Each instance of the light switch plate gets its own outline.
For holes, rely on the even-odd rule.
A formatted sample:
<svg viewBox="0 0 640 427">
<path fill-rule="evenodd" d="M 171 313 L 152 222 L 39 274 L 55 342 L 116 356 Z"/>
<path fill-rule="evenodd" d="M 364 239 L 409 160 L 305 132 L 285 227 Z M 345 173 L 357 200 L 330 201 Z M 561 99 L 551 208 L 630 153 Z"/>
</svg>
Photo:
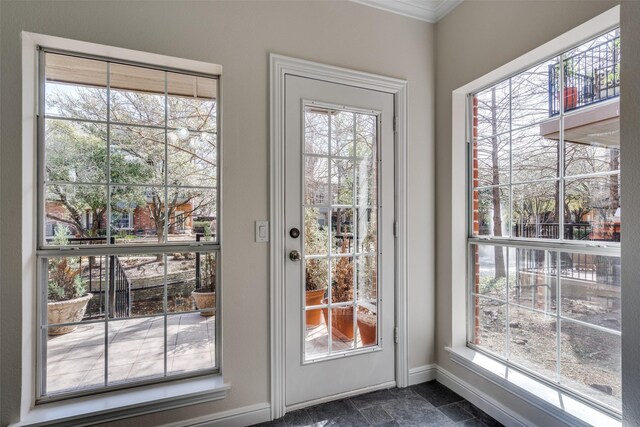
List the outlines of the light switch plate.
<svg viewBox="0 0 640 427">
<path fill-rule="evenodd" d="M 257 243 L 264 242 L 269 242 L 269 221 L 255 221 L 255 240 Z"/>
</svg>

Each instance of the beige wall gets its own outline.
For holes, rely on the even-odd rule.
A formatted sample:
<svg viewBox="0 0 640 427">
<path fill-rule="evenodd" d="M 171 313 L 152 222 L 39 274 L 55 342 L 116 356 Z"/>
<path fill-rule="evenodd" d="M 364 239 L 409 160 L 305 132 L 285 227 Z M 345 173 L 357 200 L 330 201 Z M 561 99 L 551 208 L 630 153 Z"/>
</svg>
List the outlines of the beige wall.
<svg viewBox="0 0 640 427">
<path fill-rule="evenodd" d="M 621 71 L 622 80 L 621 111 L 621 151 L 624 155 L 625 168 L 621 170 L 621 184 L 624 189 L 633 189 L 624 193 L 625 215 L 622 225 L 622 311 L 623 317 L 622 350 L 622 377 L 624 426 L 640 426 L 640 371 L 638 367 L 639 362 L 640 336 L 640 276 L 638 269 L 640 262 L 640 190 L 638 186 L 640 179 L 640 140 L 640 81 L 637 77 L 640 69 L 640 2 L 624 1 L 621 7 L 621 42 L 624 47 L 624 60 Z"/>
<path fill-rule="evenodd" d="M 543 413 L 472 373 L 451 362 L 445 347 L 451 345 L 452 329 L 452 318 L 450 308 L 452 304 L 452 235 L 465 237 L 464 223 L 454 227 L 452 223 L 452 182 L 451 165 L 456 162 L 465 162 L 464 158 L 452 159 L 452 91 L 490 72 L 616 5 L 617 1 L 481 1 L 467 0 L 436 24 L 436 222 L 437 226 L 436 237 L 436 349 L 438 365 L 472 385 L 515 412 L 539 425 L 551 426 L 558 424 Z M 625 52 L 630 47 L 625 43 Z"/>
<path fill-rule="evenodd" d="M 0 286 L 1 376 L 1 426 L 16 419 L 19 410 L 21 351 L 21 292 L 22 282 L 19 250 L 21 246 L 20 177 L 21 106 L 20 30 L 222 64 L 224 68 L 224 245 L 224 379 L 233 385 L 229 396 L 223 401 L 117 423 L 124 425 L 156 425 L 269 401 L 269 342 L 268 245 L 254 243 L 254 220 L 269 217 L 269 166 L 268 55 L 272 52 L 409 80 L 409 263 L 410 369 L 434 362 L 434 166 L 434 25 L 343 1 L 317 1 L 99 2 L 45 2 L 1 1 L 1 71 L 0 190 L 3 199 L 0 208 L 0 267 L 2 274 Z"/>
</svg>

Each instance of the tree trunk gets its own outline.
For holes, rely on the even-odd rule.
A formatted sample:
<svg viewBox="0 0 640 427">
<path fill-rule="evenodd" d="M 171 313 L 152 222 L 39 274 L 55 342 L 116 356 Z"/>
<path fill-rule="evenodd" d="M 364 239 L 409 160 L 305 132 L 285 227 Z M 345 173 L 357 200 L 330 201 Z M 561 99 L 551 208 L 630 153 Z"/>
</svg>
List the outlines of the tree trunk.
<svg viewBox="0 0 640 427">
<path fill-rule="evenodd" d="M 164 224 L 160 224 L 156 223 L 156 228 L 157 240 L 159 244 L 163 244 L 164 230 Z M 156 261 L 158 262 L 162 262 L 163 260 L 163 255 L 161 254 L 157 254 L 156 257 Z"/>
<path fill-rule="evenodd" d="M 499 143 L 496 135 L 497 131 L 497 111 L 495 87 L 492 90 L 492 102 L 491 106 L 492 128 L 492 184 L 496 186 L 500 183 L 499 178 L 499 155 L 498 157 Z M 502 236 L 501 202 L 500 191 L 499 187 L 492 188 L 493 209 L 493 236 Z M 506 277 L 505 264 L 503 248 L 499 246 L 494 246 L 495 264 L 495 278 Z"/>
</svg>

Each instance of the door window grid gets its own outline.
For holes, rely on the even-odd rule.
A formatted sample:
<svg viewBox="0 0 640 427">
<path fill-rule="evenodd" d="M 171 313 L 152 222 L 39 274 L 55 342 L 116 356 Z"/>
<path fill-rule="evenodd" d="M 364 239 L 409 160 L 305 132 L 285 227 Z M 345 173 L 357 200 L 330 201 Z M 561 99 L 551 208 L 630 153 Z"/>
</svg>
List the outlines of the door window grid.
<svg viewBox="0 0 640 427">
<path fill-rule="evenodd" d="M 377 116 L 363 114 L 313 105 L 304 107 L 304 138 L 302 164 L 305 171 L 302 211 L 306 226 L 308 214 L 326 236 L 326 255 L 310 253 L 307 242 L 303 240 L 305 268 L 303 272 L 304 282 L 308 281 L 308 275 L 313 271 L 306 267 L 310 262 L 320 263 L 326 271 L 326 286 L 326 298 L 319 304 L 306 305 L 303 313 L 305 329 L 311 312 L 322 310 L 327 327 L 327 343 L 322 352 L 310 351 L 305 345 L 304 360 L 310 362 L 370 345 L 356 339 L 358 332 L 357 312 L 360 305 L 375 310 L 375 305 L 367 304 L 359 293 L 359 272 L 365 268 L 360 266 L 362 260 L 373 261 L 375 274 L 371 279 L 377 289 L 377 244 L 365 251 L 365 246 L 360 244 L 360 234 L 366 236 L 368 231 L 358 230 L 363 211 L 370 218 L 378 209 L 367 202 L 377 201 L 377 142 Z M 349 307 L 354 313 L 351 323 L 354 339 L 350 340 L 343 335 L 334 338 L 334 323 L 335 310 Z M 351 270 L 352 292 L 351 300 L 333 302 L 334 285 L 345 277 L 336 278 L 337 274 L 343 276 L 345 271 Z M 369 183 L 371 177 L 367 176 L 367 182 L 375 187 L 365 198 L 361 198 L 357 165 L 368 160 L 373 168 L 373 182 Z M 352 123 L 349 127 L 350 141 L 343 145 L 337 144 L 338 137 L 333 133 L 341 133 L 342 138 L 346 132 L 336 132 L 335 119 L 337 115 L 350 116 Z M 370 136 L 369 158 L 357 155 L 363 150 L 357 143 L 367 139 L 358 136 L 358 120 L 368 120 Z M 320 114 L 326 119 L 321 126 L 327 132 L 317 145 L 318 127 L 309 124 L 310 119 Z M 309 169 L 314 176 L 314 166 L 318 162 L 326 166 L 326 174 L 320 172 L 321 178 L 325 183 L 309 182 Z M 345 191 L 340 182 L 341 175 L 352 181 L 346 189 L 352 194 L 346 199 L 340 195 L 335 200 L 334 195 Z M 335 171 L 341 169 L 349 170 L 347 175 Z M 306 229 L 303 238 L 308 239 L 310 234 Z M 376 326 L 379 318 L 379 313 L 375 313 Z M 305 341 L 309 339 L 307 330 L 304 334 Z M 336 174 L 339 181 L 333 180 Z M 334 348 L 338 341 L 340 347 Z"/>
<path fill-rule="evenodd" d="M 46 112 L 39 117 L 40 129 L 44 129 L 47 121 L 94 126 L 106 126 L 106 161 L 104 177 L 106 181 L 88 182 L 78 181 L 76 174 L 68 174 L 68 180 L 51 179 L 51 133 L 39 132 L 40 170 L 40 188 L 66 185 L 74 190 L 64 196 L 76 196 L 82 192 L 82 184 L 89 184 L 94 188 L 106 188 L 105 201 L 96 218 L 93 211 L 82 215 L 79 225 L 87 234 L 92 223 L 104 223 L 104 233 L 86 237 L 77 237 L 67 234 L 71 226 L 79 226 L 60 216 L 61 210 L 48 210 L 50 203 L 41 190 L 39 194 L 40 204 L 39 229 L 44 231 L 45 217 L 57 216 L 51 231 L 64 230 L 53 236 L 46 232 L 37 254 L 40 266 L 38 275 L 41 286 L 49 281 L 49 296 L 51 291 L 52 265 L 58 266 L 58 274 L 66 270 L 66 275 L 82 281 L 97 298 L 91 298 L 92 317 L 50 320 L 46 303 L 40 302 L 40 344 L 38 400 L 51 400 L 90 393 L 97 388 L 114 389 L 169 379 L 217 372 L 220 350 L 216 342 L 218 324 L 214 317 L 198 318 L 210 310 L 190 304 L 190 299 L 169 294 L 169 287 L 174 287 L 176 274 L 168 268 L 170 264 L 181 263 L 187 267 L 186 289 L 215 287 L 219 273 L 217 262 L 220 247 L 217 241 L 216 218 L 209 216 L 203 222 L 201 233 L 194 229 L 195 247 L 181 239 L 172 241 L 168 233 L 171 226 L 171 211 L 183 223 L 185 214 L 163 202 L 158 204 L 159 211 L 169 221 L 164 221 L 162 237 L 158 243 L 115 241 L 127 237 L 117 230 L 126 222 L 131 229 L 134 213 L 111 208 L 113 203 L 106 201 L 106 196 L 114 197 L 121 185 L 130 188 L 145 188 L 144 184 L 131 183 L 111 185 L 111 166 L 110 129 L 116 124 L 110 120 L 111 103 L 109 77 L 110 61 L 89 59 L 78 55 L 40 50 L 40 88 L 41 86 L 40 111 Z M 163 75 L 164 126 L 146 126 L 142 124 L 124 124 L 134 130 L 155 128 L 163 130 L 163 139 L 157 143 L 163 145 L 164 159 L 168 159 L 169 145 L 180 145 L 169 137 L 169 131 L 176 133 L 178 140 L 185 140 L 205 148 L 206 159 L 198 147 L 194 147 L 195 162 L 190 162 L 193 167 L 202 170 L 203 164 L 213 167 L 214 184 L 217 182 L 217 102 L 215 98 L 217 80 L 215 76 L 178 75 L 169 70 L 155 70 Z M 45 60 L 54 57 L 54 63 L 65 57 L 71 62 L 84 60 L 103 63 L 106 70 L 106 120 L 90 120 L 74 117 L 59 117 L 47 111 L 48 103 L 45 96 L 49 89 Z M 210 138 L 189 139 L 191 126 L 169 128 L 167 105 L 172 94 L 168 92 L 172 75 L 180 79 L 206 79 L 211 97 L 208 120 L 214 123 L 206 129 Z M 115 358 L 130 356 L 149 343 L 139 340 L 140 347 L 115 352 L 111 347 L 115 345 L 119 336 L 132 338 L 130 343 L 147 336 L 161 344 L 162 369 L 146 369 L 154 375 L 141 375 L 141 366 L 133 366 L 124 377 Z M 160 270 L 151 284 L 152 292 L 131 283 L 135 280 L 149 280 L 142 277 L 133 280 L 126 272 L 133 260 L 142 260 L 145 256 L 143 246 L 148 251 L 146 257 L 157 262 Z M 172 195 L 174 204 L 180 203 L 190 189 L 209 191 L 212 197 L 214 213 L 218 211 L 217 186 L 167 185 L 172 164 L 162 164 L 164 196 Z M 68 387 L 69 378 L 59 380 L 70 371 L 61 364 L 60 352 L 67 351 L 75 357 L 87 354 L 89 359 L 101 346 L 103 355 L 102 368 L 77 363 L 71 369 L 85 374 L 72 380 L 72 387 Z M 185 365 L 189 335 L 203 338 L 202 356 Z M 137 301 L 132 297 L 136 292 L 153 293 L 157 302 L 154 311 L 139 305 L 146 300 Z M 102 343 L 83 353 L 81 346 L 68 338 L 74 334 L 84 334 L 82 340 Z M 48 338 L 48 332 L 66 329 L 73 330 L 67 334 Z M 70 91 L 84 89 L 83 84 L 65 82 Z M 63 246 L 75 246 L 74 257 L 60 250 Z M 197 208 L 189 210 L 190 217 L 206 212 Z M 161 325 L 160 330 L 145 329 L 147 323 Z M 152 195 L 148 192 L 142 192 L 142 201 L 147 203 Z M 189 104 L 189 94 L 184 100 L 178 100 L 173 104 Z M 69 210 L 70 203 L 62 198 L 62 204 Z M 81 140 L 71 136 L 71 146 Z M 142 67 L 130 66 L 132 70 L 146 70 Z M 104 218 L 113 218 L 117 224 L 105 221 Z M 126 247 L 114 243 L 129 243 Z M 88 336 L 85 330 L 93 330 Z"/>
<path fill-rule="evenodd" d="M 570 173 L 566 156 L 569 145 L 580 146 L 568 141 L 576 137 L 574 129 L 565 128 L 569 116 L 574 124 L 580 107 L 612 99 L 619 95 L 619 90 L 611 91 L 612 96 L 602 99 L 559 96 L 575 77 L 569 70 L 578 53 L 601 48 L 605 44 L 611 44 L 619 55 L 619 30 L 615 30 L 547 63 L 556 63 L 547 68 L 558 75 L 548 80 L 557 84 L 558 92 L 549 93 L 550 116 L 555 117 L 557 130 L 557 178 L 526 179 L 514 184 L 514 128 L 511 116 L 513 109 L 513 81 L 526 75 L 526 71 L 469 97 L 472 121 L 469 125 L 473 141 L 470 145 L 470 205 L 469 266 L 470 276 L 468 345 L 502 359 L 539 378 L 571 391 L 575 395 L 619 416 L 619 336 L 619 269 L 620 257 L 619 240 L 619 149 L 593 143 L 595 147 L 606 147 L 610 155 L 618 158 L 612 171 L 596 169 L 582 174 Z M 567 186 L 574 182 L 584 182 L 584 178 L 605 180 L 603 185 L 616 190 L 617 198 L 605 221 L 618 221 L 612 229 L 590 226 L 587 236 L 586 226 L 565 221 L 565 203 L 558 203 L 558 224 L 555 232 L 543 223 L 535 223 L 534 235 L 519 233 L 515 217 L 514 187 L 523 184 L 534 186 L 547 182 L 554 186 L 557 200 L 566 200 Z M 565 372 L 572 363 L 565 349 L 576 346 L 566 339 L 576 338 L 578 328 L 584 338 L 589 334 L 600 334 L 600 341 L 609 341 L 609 358 L 606 363 L 593 369 L 603 369 L 605 373 L 611 372 L 608 384 L 588 384 L 588 379 L 576 380 L 575 374 Z M 556 347 L 555 363 L 546 370 L 534 357 L 519 359 L 516 354 L 528 341 L 521 336 L 522 323 L 516 320 L 525 313 L 554 320 L 552 345 Z M 563 306 L 571 302 L 576 283 L 593 280 L 598 288 L 611 287 L 613 292 L 603 304 L 610 314 L 606 322 L 596 317 L 577 316 Z M 506 94 L 508 128 L 500 130 L 493 136 L 478 136 L 478 99 L 481 93 L 491 93 L 501 87 Z M 519 257 L 530 252 L 547 253 L 542 271 L 540 262 L 534 262 L 533 284 L 528 284 L 532 306 L 522 305 L 520 299 L 525 279 Z M 494 211 L 506 211 L 503 220 L 508 226 L 489 230 L 482 230 L 482 214 L 477 208 L 483 204 L 483 193 L 489 195 L 484 204 L 494 202 Z M 493 185 L 483 185 L 481 152 L 479 148 L 483 141 L 493 141 L 493 170 L 489 164 L 488 172 L 493 174 Z M 502 167 L 495 141 L 506 136 L 507 141 L 506 181 L 496 182 L 497 172 Z M 605 240 L 606 244 L 594 249 L 582 241 L 583 235 L 594 240 Z M 492 262 L 496 266 L 506 261 L 506 271 L 501 273 L 488 269 Z M 536 121 L 533 125 L 549 132 L 549 122 Z M 502 209 L 495 207 L 495 191 L 502 195 Z M 498 339 L 500 334 L 486 329 L 487 324 L 493 324 L 494 329 L 503 331 L 504 339 Z M 619 56 L 608 55 L 605 60 L 619 61 Z M 496 279 L 504 275 L 504 284 Z M 603 60 L 594 55 L 592 61 Z M 587 109 L 602 108 L 591 105 Z M 565 108 L 557 108 L 558 102 Z M 543 233 L 545 227 L 551 232 Z M 555 275 L 549 276 L 551 269 Z"/>
</svg>

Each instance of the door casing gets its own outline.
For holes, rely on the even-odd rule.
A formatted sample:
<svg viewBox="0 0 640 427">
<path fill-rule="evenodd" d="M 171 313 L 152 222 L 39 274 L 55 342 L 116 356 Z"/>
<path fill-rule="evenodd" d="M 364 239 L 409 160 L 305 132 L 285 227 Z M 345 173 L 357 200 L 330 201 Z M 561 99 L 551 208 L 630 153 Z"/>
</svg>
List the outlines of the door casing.
<svg viewBox="0 0 640 427">
<path fill-rule="evenodd" d="M 270 340 L 271 414 L 272 420 L 285 415 L 285 291 L 284 287 L 286 254 L 284 217 L 285 129 L 284 124 L 285 102 L 285 75 L 292 75 L 359 87 L 393 94 L 395 102 L 394 136 L 395 154 L 395 236 L 395 249 L 396 257 L 395 280 L 396 351 L 395 358 L 396 385 L 405 388 L 408 384 L 409 371 L 408 367 L 407 254 L 407 81 L 278 55 L 270 54 L 270 119 L 271 127 L 270 150 L 270 270 Z"/>
</svg>

